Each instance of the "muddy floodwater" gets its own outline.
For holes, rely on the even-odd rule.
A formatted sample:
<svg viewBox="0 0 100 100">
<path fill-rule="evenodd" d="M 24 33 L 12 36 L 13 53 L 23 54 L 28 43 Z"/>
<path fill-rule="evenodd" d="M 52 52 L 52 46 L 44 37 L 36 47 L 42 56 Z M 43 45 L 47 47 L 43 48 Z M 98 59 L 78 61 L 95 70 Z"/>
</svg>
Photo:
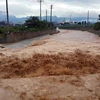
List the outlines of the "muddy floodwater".
<svg viewBox="0 0 100 100">
<path fill-rule="evenodd" d="M 85 31 L 85 32 L 80 31 L 76 31 L 66 30 L 68 31 L 64 30 L 60 30 L 61 32 L 61 34 L 59 35 L 53 36 L 52 38 L 58 41 L 69 41 L 69 42 L 73 41 L 76 42 L 74 41 L 78 42 L 76 41 L 85 42 L 98 42 L 99 41 L 100 43 L 99 37 L 95 35 Z M 10 48 L 22 48 L 26 46 L 26 45 L 30 45 L 32 42 L 36 42 L 40 40 L 42 40 L 46 38 L 51 38 L 51 36 L 49 35 L 45 35 L 37 37 L 31 39 L 27 39 L 22 41 L 20 41 L 16 43 L 3 44 L 5 47 Z"/>
<path fill-rule="evenodd" d="M 92 33 L 86 31 L 66 30 L 60 30 L 60 33 L 57 34 L 44 36 L 26 40 L 11 44 L 2 44 L 7 48 L 0 48 L 0 100 L 53 100 L 100 100 L 100 47 L 100 38 L 99 36 Z"/>
<path fill-rule="evenodd" d="M 2 53 L 5 53 L 6 55 L 10 55 L 14 53 L 15 55 L 19 56 L 18 55 L 22 54 L 22 55 L 27 57 L 28 56 L 29 56 L 35 52 L 36 53 L 49 54 L 47 53 L 53 54 L 61 52 L 64 53 L 68 52 L 72 52 L 76 50 L 76 49 L 80 49 L 91 53 L 100 54 L 100 37 L 92 33 L 86 32 L 87 31 L 82 31 L 66 30 L 60 30 L 60 33 L 58 34 L 50 35 L 39 37 L 32 39 L 30 39 L 18 42 L 18 43 L 9 44 L 3 45 L 7 48 L 3 49 L 2 48 Z M 13 48 L 16 48 L 16 50 L 13 50 Z M 6 52 L 7 51 L 9 52 Z M 16 54 L 15 53 L 16 51 Z"/>
</svg>

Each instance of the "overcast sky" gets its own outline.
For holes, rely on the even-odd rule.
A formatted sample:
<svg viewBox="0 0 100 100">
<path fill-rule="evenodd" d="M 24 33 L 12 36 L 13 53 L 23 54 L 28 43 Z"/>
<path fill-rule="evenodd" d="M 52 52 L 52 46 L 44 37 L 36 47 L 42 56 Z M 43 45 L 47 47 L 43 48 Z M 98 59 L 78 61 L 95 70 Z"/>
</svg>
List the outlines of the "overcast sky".
<svg viewBox="0 0 100 100">
<path fill-rule="evenodd" d="M 90 16 L 92 17 L 96 17 L 94 18 L 98 17 L 98 14 L 100 14 L 100 0 L 44 0 L 44 2 L 42 2 L 42 16 L 46 15 L 45 14 L 46 8 L 48 11 L 48 16 L 50 12 L 50 5 L 53 5 L 53 15 L 55 15 L 59 17 L 69 17 L 71 15 L 74 17 L 87 16 L 88 9 L 90 12 Z M 33 16 L 32 15 L 34 16 L 36 16 L 34 15 L 39 16 L 39 4 L 38 0 L 8 0 L 9 6 L 9 13 L 18 17 L 31 16 L 29 15 Z M 0 0 L 0 11 L 4 11 L 5 13 L 6 0 Z"/>
</svg>

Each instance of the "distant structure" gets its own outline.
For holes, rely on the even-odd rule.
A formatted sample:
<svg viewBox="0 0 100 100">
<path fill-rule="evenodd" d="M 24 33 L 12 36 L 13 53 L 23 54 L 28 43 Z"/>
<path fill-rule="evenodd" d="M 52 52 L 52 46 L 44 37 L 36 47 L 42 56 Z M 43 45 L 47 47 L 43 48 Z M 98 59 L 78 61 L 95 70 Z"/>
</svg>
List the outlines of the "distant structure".
<svg viewBox="0 0 100 100">
<path fill-rule="evenodd" d="M 89 24 L 89 11 L 88 9 L 87 16 L 87 24 Z"/>
<path fill-rule="evenodd" d="M 0 26 L 6 26 L 7 25 L 5 21 L 0 21 Z"/>
<path fill-rule="evenodd" d="M 98 18 L 99 16 L 98 21 L 99 23 L 100 21 L 100 14 L 99 14 Z"/>
<path fill-rule="evenodd" d="M 71 18 L 71 14 L 70 17 L 70 24 L 72 22 Z"/>
</svg>

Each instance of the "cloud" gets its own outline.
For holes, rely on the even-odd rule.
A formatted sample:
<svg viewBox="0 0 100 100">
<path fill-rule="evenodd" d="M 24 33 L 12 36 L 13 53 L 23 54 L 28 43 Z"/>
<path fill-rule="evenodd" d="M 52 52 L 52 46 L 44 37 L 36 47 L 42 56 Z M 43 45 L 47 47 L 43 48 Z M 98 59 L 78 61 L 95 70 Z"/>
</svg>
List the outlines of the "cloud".
<svg viewBox="0 0 100 100">
<path fill-rule="evenodd" d="M 63 16 L 68 17 L 70 16 L 70 14 L 75 17 L 76 16 L 86 16 L 87 14 L 88 9 L 90 11 L 90 15 L 94 17 L 97 17 L 100 12 L 100 0 L 44 0 L 44 2 L 42 2 L 42 14 L 44 17 L 46 8 L 48 11 L 48 15 L 50 15 L 50 5 L 53 5 L 53 15 L 59 16 Z M 39 15 L 39 2 L 36 0 L 8 0 L 9 4 L 9 10 L 10 14 L 12 14 L 18 17 L 33 15 L 35 16 L 36 14 L 36 16 Z M 6 4 L 4 0 L 0 0 L 0 10 L 5 11 L 5 6 L 6 8 L 5 4 Z"/>
</svg>

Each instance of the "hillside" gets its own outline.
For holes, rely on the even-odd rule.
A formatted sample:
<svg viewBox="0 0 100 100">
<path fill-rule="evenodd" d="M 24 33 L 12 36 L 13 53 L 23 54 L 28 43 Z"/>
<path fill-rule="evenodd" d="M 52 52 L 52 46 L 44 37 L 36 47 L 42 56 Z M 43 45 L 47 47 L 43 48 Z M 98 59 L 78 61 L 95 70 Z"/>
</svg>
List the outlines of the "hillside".
<svg viewBox="0 0 100 100">
<path fill-rule="evenodd" d="M 17 17 L 13 15 L 9 15 L 9 18 L 10 22 L 15 23 L 24 23 L 27 18 L 29 18 L 29 16 L 18 18 Z M 53 22 L 59 23 L 60 22 L 65 21 L 69 21 L 70 18 L 66 17 L 68 18 L 64 17 L 61 17 L 53 16 L 52 20 L 53 18 Z M 74 17 L 73 16 L 72 21 L 79 21 L 77 22 L 81 21 L 86 20 L 88 19 L 85 17 Z M 0 21 L 6 21 L 6 13 L 1 11 L 0 12 Z M 90 18 L 90 21 L 93 22 L 97 21 L 97 18 Z M 47 18 L 44 16 L 41 18 L 44 20 Z M 50 16 L 49 17 L 48 15 L 47 20 L 50 21 Z M 33 16 L 34 16 L 34 15 L 33 14 Z"/>
</svg>

